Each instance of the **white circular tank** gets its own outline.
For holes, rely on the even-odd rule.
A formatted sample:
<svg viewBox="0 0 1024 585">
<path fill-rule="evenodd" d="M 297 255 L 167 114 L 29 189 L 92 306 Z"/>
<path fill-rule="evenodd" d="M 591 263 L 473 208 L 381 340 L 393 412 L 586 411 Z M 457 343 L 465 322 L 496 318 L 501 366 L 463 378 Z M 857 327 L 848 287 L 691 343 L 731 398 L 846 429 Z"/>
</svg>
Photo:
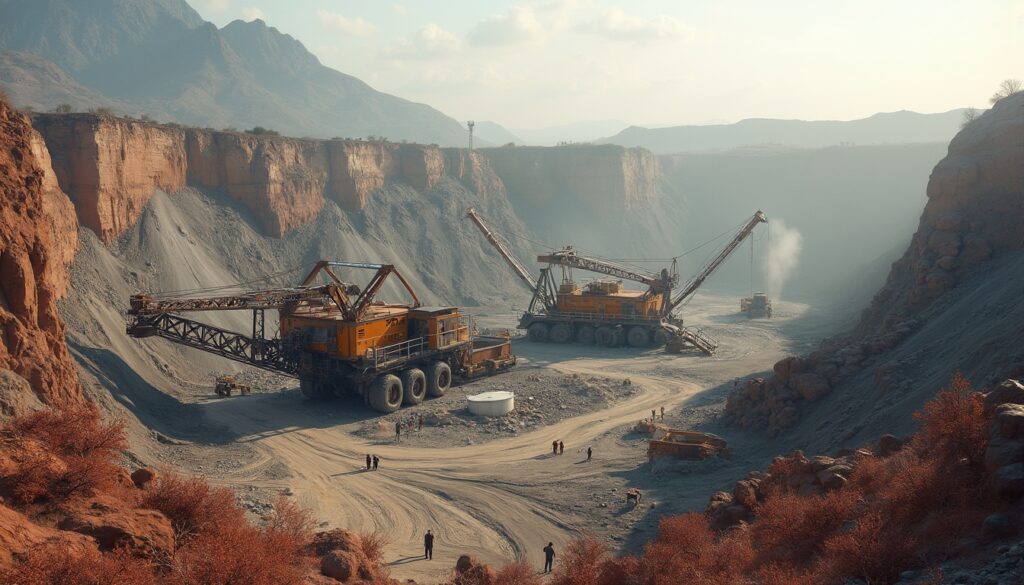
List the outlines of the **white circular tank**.
<svg viewBox="0 0 1024 585">
<path fill-rule="evenodd" d="M 494 417 L 506 415 L 514 409 L 514 393 L 509 391 L 492 391 L 466 397 L 469 403 L 469 409 L 472 414 Z"/>
</svg>

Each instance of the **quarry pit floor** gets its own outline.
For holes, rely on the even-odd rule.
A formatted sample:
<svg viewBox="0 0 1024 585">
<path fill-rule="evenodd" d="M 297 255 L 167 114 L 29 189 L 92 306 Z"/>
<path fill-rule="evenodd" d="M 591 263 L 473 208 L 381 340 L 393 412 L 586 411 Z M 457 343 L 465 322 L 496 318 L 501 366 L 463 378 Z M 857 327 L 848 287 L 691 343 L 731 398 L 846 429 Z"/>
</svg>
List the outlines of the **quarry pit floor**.
<svg viewBox="0 0 1024 585">
<path fill-rule="evenodd" d="M 628 379 L 638 390 L 598 409 L 569 415 L 555 422 L 484 440 L 418 441 L 415 431 L 397 443 L 390 437 L 366 436 L 367 422 L 379 417 L 361 408 L 310 404 L 292 391 L 199 403 L 214 448 L 195 441 L 173 445 L 160 457 L 165 465 L 207 477 L 211 482 L 236 488 L 257 514 L 277 493 L 285 493 L 311 511 L 323 528 L 378 532 L 386 538 L 385 558 L 394 578 L 434 584 L 449 576 L 459 555 L 470 554 L 497 566 L 519 556 L 540 568 L 544 546 L 551 540 L 559 552 L 575 537 L 588 532 L 608 541 L 612 551 L 635 551 L 656 533 L 659 517 L 704 508 L 709 497 L 777 453 L 767 441 L 738 436 L 715 420 L 735 380 L 762 374 L 778 359 L 807 349 L 823 336 L 820 320 L 808 315 L 807 305 L 776 303 L 776 319 L 750 321 L 736 312 L 738 298 L 702 295 L 686 309 L 687 324 L 704 328 L 721 341 L 716 356 L 666 354 L 660 350 L 631 350 L 516 342 L 513 347 L 521 362 L 509 376 L 542 381 L 574 374 L 613 382 Z M 631 431 L 636 422 L 663 408 L 668 426 L 709 429 L 729 439 L 733 458 L 697 462 L 647 463 L 646 437 Z M 481 311 L 477 319 L 481 327 L 514 326 L 514 315 Z M 422 560 L 422 535 L 429 528 L 436 534 L 433 560 Z M 645 493 L 641 506 L 627 506 L 624 493 L 635 486 Z M 486 390 L 508 382 L 498 376 L 473 382 L 474 389 Z M 366 453 L 381 457 L 379 471 L 364 470 Z M 565 442 L 565 454 L 551 455 L 552 440 Z M 401 411 L 413 417 L 431 402 Z M 586 461 L 586 447 L 594 448 L 593 461 Z"/>
</svg>

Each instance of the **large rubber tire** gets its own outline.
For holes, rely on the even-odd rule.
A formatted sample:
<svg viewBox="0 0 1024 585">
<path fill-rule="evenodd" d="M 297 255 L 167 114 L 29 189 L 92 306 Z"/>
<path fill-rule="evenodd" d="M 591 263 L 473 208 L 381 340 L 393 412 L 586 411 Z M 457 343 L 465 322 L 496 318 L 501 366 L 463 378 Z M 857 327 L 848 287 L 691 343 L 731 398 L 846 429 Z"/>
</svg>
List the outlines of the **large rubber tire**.
<svg viewBox="0 0 1024 585">
<path fill-rule="evenodd" d="M 300 378 L 300 389 L 303 395 L 308 399 L 315 400 L 319 400 L 327 398 L 331 396 L 331 392 L 329 386 L 321 380 L 316 378 Z"/>
<path fill-rule="evenodd" d="M 403 388 L 403 403 L 407 405 L 414 405 L 419 404 L 425 399 L 427 386 L 426 377 L 423 371 L 417 368 L 411 368 L 401 372 L 400 377 Z"/>
<path fill-rule="evenodd" d="M 631 347 L 638 348 L 644 348 L 650 346 L 651 336 L 647 328 L 639 326 L 632 326 L 627 333 L 627 342 Z"/>
<path fill-rule="evenodd" d="M 670 338 L 670 334 L 663 329 L 659 328 L 654 331 L 653 337 L 653 341 L 656 346 L 662 346 L 666 344 Z"/>
<path fill-rule="evenodd" d="M 430 364 L 426 372 L 426 387 L 427 395 L 431 397 L 440 397 L 444 395 L 451 385 L 452 379 L 451 367 L 447 363 L 440 361 L 435 361 Z"/>
<path fill-rule="evenodd" d="M 401 406 L 403 398 L 403 393 L 402 382 L 397 376 L 390 374 L 382 374 L 375 379 L 368 390 L 368 400 L 371 407 L 378 412 L 391 413 L 397 411 Z"/>
<path fill-rule="evenodd" d="M 569 343 L 572 339 L 572 329 L 570 325 L 566 323 L 557 323 L 550 328 L 549 335 L 550 341 L 554 343 Z"/>
<path fill-rule="evenodd" d="M 595 334 L 595 343 L 598 345 L 608 347 L 614 347 L 618 341 L 618 336 L 613 328 L 606 326 L 601 326 L 596 329 Z"/>
<path fill-rule="evenodd" d="M 534 323 L 528 327 L 528 335 L 530 340 L 536 342 L 546 342 L 549 338 L 549 328 L 547 324 L 541 323 Z"/>
<path fill-rule="evenodd" d="M 576 341 L 581 344 L 586 345 L 593 345 L 595 341 L 595 330 L 592 326 L 584 325 L 579 327 L 576 333 Z"/>
</svg>

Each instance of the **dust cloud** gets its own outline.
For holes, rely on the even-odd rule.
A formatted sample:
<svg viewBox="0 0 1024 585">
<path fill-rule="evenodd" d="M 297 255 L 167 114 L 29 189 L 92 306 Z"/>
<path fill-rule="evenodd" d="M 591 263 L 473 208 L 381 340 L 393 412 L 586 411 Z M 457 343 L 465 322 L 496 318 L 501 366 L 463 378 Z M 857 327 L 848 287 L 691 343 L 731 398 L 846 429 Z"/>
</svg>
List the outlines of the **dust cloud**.
<svg viewBox="0 0 1024 585">
<path fill-rule="evenodd" d="M 772 219 L 769 225 L 769 240 L 764 268 L 766 277 L 767 293 L 773 298 L 780 298 L 785 283 L 795 272 L 798 266 L 803 242 L 803 238 L 800 232 L 793 228 L 788 228 L 782 219 Z"/>
</svg>

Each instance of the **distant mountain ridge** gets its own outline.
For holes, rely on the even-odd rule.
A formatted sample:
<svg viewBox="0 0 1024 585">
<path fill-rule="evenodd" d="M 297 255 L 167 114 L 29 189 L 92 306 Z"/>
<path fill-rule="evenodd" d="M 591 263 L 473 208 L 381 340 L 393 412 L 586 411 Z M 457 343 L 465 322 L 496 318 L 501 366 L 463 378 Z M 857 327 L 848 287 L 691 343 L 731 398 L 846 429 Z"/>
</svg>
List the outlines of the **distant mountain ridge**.
<svg viewBox="0 0 1024 585">
<path fill-rule="evenodd" d="M 428 106 L 380 92 L 358 79 L 325 66 L 298 41 L 261 21 L 235 21 L 220 29 L 203 19 L 183 0 L 0 0 L 0 52 L 0 85 L 21 106 L 49 109 L 59 94 L 66 101 L 80 88 L 87 90 L 82 99 L 67 102 L 78 110 L 93 107 L 106 97 L 108 106 L 127 114 L 169 117 L 188 125 L 215 127 L 268 127 L 290 135 L 322 138 L 380 136 L 391 139 L 462 146 L 467 133 L 459 122 Z"/>
<path fill-rule="evenodd" d="M 721 150 L 768 144 L 795 147 L 814 148 L 844 144 L 866 145 L 870 144 L 947 143 L 959 130 L 963 114 L 962 108 L 943 113 L 925 114 L 907 111 L 875 114 L 867 118 L 848 121 L 815 121 L 768 119 L 746 119 L 733 124 L 678 126 L 659 128 L 630 127 L 613 136 L 597 141 L 629 147 L 638 146 L 647 148 L 658 154 L 667 154 Z"/>
</svg>

